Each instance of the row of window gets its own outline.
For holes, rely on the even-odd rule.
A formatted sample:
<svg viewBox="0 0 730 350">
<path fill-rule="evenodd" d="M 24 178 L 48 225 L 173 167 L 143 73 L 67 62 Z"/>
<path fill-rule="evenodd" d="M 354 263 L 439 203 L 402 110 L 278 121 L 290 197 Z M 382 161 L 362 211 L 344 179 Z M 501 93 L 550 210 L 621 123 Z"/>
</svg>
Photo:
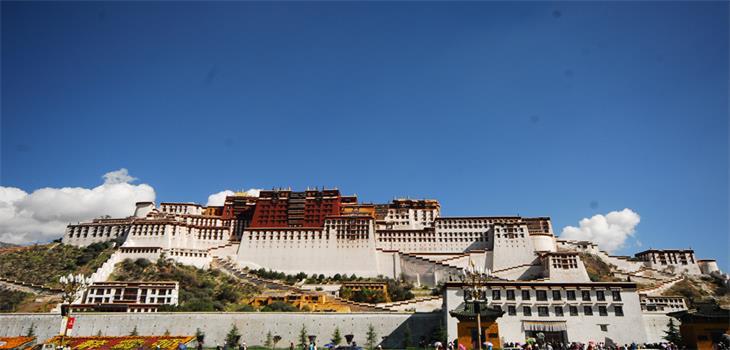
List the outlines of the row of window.
<svg viewBox="0 0 730 350">
<path fill-rule="evenodd" d="M 537 301 L 548 301 L 548 290 L 535 290 L 535 297 Z M 576 290 L 565 290 L 565 300 L 577 300 Z M 589 290 L 581 290 L 581 301 L 591 301 L 592 297 Z M 595 294 L 597 301 L 606 301 L 606 292 L 598 289 Z M 522 300 L 530 300 L 532 295 L 531 290 L 521 290 L 521 294 Z M 502 292 L 501 290 L 494 289 L 492 292 L 492 300 L 501 300 Z M 559 290 L 552 290 L 552 300 L 562 300 L 562 292 Z M 621 296 L 620 291 L 610 291 L 613 301 L 621 301 Z M 506 300 L 515 300 L 515 290 L 509 289 L 506 292 Z"/>
<path fill-rule="evenodd" d="M 546 317 L 550 316 L 550 308 L 547 306 L 537 306 L 537 315 L 541 317 Z M 556 306 L 552 308 L 554 316 L 561 317 L 565 315 L 563 306 Z M 599 316 L 608 316 L 608 306 L 598 305 L 597 310 Z M 571 316 L 579 316 L 579 306 L 568 306 L 568 314 Z M 507 315 L 513 316 L 517 315 L 517 307 L 513 305 L 508 305 L 506 311 Z M 583 314 L 586 316 L 594 316 L 594 310 L 592 306 L 583 306 Z M 532 316 L 533 307 L 529 306 L 522 306 L 522 312 L 523 316 Z M 622 306 L 613 306 L 614 315 L 620 317 L 624 316 L 624 314 Z M 501 305 L 494 305 L 495 308 L 502 310 Z"/>
</svg>

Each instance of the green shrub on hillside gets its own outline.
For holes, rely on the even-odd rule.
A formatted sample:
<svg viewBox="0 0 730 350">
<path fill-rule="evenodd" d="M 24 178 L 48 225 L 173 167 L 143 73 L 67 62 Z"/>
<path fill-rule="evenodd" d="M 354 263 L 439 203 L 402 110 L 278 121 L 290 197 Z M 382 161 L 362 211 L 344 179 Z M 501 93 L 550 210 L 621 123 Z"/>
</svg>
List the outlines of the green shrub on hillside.
<svg viewBox="0 0 730 350">
<path fill-rule="evenodd" d="M 169 260 L 161 259 L 155 264 L 143 259 L 132 260 L 128 258 L 117 265 L 110 279 L 121 281 L 179 281 L 179 305 L 175 307 L 166 307 L 161 311 L 240 311 L 245 299 L 255 294 L 257 290 L 253 287 L 241 284 L 235 279 L 216 270 L 204 270 L 191 266 L 179 264 Z"/>
<path fill-rule="evenodd" d="M 0 313 L 4 313 L 15 312 L 18 308 L 31 294 L 23 292 L 7 290 L 8 289 L 0 289 Z"/>
<path fill-rule="evenodd" d="M 107 260 L 114 250 L 110 242 L 96 243 L 83 248 L 69 245 L 57 244 L 39 245 L 25 249 L 9 252 L 0 255 L 0 276 L 11 279 L 37 284 L 55 287 L 59 286 L 58 279 L 62 276 L 72 273 L 82 273 L 86 275 L 90 275 Z"/>
</svg>

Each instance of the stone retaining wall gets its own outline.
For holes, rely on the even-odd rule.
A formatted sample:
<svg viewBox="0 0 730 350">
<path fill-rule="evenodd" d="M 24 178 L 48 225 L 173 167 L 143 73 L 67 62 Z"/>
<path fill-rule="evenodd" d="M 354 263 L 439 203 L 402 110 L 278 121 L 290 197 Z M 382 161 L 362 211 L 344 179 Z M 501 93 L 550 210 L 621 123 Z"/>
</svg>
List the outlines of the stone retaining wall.
<svg viewBox="0 0 730 350">
<path fill-rule="evenodd" d="M 353 333 L 355 342 L 362 346 L 365 342 L 366 334 L 370 323 L 374 327 L 378 337 L 384 347 L 401 347 L 403 335 L 406 325 L 410 328 L 414 344 L 423 336 L 428 340 L 438 326 L 442 317 L 441 313 L 272 313 L 261 312 L 241 313 L 202 313 L 80 313 L 75 315 L 76 319 L 72 335 L 85 336 L 101 334 L 107 336 L 130 335 L 136 324 L 139 335 L 163 335 L 167 330 L 172 335 L 193 335 L 199 327 L 206 335 L 206 345 L 222 344 L 226 334 L 234 323 L 239 328 L 243 340 L 249 345 L 263 345 L 267 332 L 283 337 L 277 347 L 286 347 L 291 342 L 297 343 L 298 335 L 303 325 L 307 328 L 307 335 L 317 335 L 317 342 L 320 346 L 327 342 L 337 326 L 342 335 Z M 0 314 L 0 336 L 17 336 L 26 334 L 32 322 L 35 327 L 35 333 L 41 342 L 59 333 L 61 318 L 59 314 Z"/>
</svg>

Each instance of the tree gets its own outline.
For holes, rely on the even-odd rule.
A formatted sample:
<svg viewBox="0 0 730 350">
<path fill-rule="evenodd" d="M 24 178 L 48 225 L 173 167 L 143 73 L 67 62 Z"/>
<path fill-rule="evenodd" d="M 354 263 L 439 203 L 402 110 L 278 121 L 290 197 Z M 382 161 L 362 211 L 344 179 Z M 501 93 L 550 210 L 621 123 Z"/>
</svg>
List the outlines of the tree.
<svg viewBox="0 0 730 350">
<path fill-rule="evenodd" d="M 377 334 L 373 325 L 369 323 L 368 328 L 368 330 L 366 336 L 366 345 L 369 350 L 373 349 L 377 343 Z"/>
<path fill-rule="evenodd" d="M 268 331 L 266 335 L 266 339 L 264 343 L 264 346 L 268 348 L 272 348 L 273 344 L 273 337 L 270 331 Z"/>
<path fill-rule="evenodd" d="M 29 327 L 26 333 L 26 336 L 29 337 L 34 337 L 35 335 L 35 326 L 33 322 L 32 322 Z"/>
<path fill-rule="evenodd" d="M 273 340 L 273 347 L 276 348 L 277 343 L 282 339 L 281 336 L 277 335 L 275 335 L 272 340 Z"/>
<path fill-rule="evenodd" d="M 204 340 L 205 334 L 200 328 L 196 328 L 196 331 L 195 336 L 198 343 L 204 343 Z"/>
<path fill-rule="evenodd" d="M 236 345 L 241 336 L 237 327 L 234 323 L 231 328 L 227 334 L 225 338 L 225 343 L 230 347 L 232 347 Z"/>
<path fill-rule="evenodd" d="M 332 338 L 330 339 L 331 343 L 332 344 L 336 346 L 342 343 L 342 337 L 340 333 L 339 327 L 336 327 L 333 334 L 332 333 Z"/>
<path fill-rule="evenodd" d="M 103 336 L 102 331 L 100 330 L 98 331 L 96 336 L 99 337 Z"/>
<path fill-rule="evenodd" d="M 443 345 L 444 344 L 448 343 L 446 330 L 442 322 L 439 325 L 434 331 L 432 335 L 432 342 L 437 342 L 435 341 L 442 342 Z"/>
<path fill-rule="evenodd" d="M 675 344 L 682 344 L 682 339 L 679 330 L 676 326 L 673 318 L 670 318 L 669 322 L 667 326 L 667 331 L 665 331 L 665 336 L 662 338 L 664 339 Z"/>
<path fill-rule="evenodd" d="M 305 348 L 307 344 L 308 340 L 307 333 L 306 325 L 302 324 L 302 328 L 300 329 L 299 336 L 299 340 L 298 347 L 303 348 Z"/>
<path fill-rule="evenodd" d="M 412 332 L 407 322 L 406 324 L 403 333 L 403 344 L 402 348 L 407 348 L 411 346 L 412 342 Z"/>
<path fill-rule="evenodd" d="M 132 336 L 137 336 L 139 335 L 138 332 L 136 324 L 133 329 L 130 333 L 129 335 Z"/>
<path fill-rule="evenodd" d="M 164 336 L 170 336 L 170 332 L 167 328 L 164 333 Z"/>
</svg>

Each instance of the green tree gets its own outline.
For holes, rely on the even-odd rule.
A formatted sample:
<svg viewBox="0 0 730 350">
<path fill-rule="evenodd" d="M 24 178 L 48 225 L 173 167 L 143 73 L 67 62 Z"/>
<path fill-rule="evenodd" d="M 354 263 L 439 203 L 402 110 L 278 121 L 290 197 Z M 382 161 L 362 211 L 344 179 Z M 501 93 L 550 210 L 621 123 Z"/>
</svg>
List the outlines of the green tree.
<svg viewBox="0 0 730 350">
<path fill-rule="evenodd" d="M 373 325 L 369 323 L 368 328 L 368 330 L 366 336 L 366 345 L 369 350 L 373 349 L 377 343 L 377 334 Z"/>
<path fill-rule="evenodd" d="M 133 329 L 130 333 L 129 335 L 132 336 L 137 336 L 139 335 L 138 332 L 136 324 Z"/>
<path fill-rule="evenodd" d="M 408 323 L 406 323 L 403 333 L 403 340 L 402 338 L 403 343 L 402 348 L 407 348 L 411 346 L 412 342 L 412 332 L 410 328 Z"/>
<path fill-rule="evenodd" d="M 673 318 L 670 318 L 669 322 L 667 326 L 667 330 L 665 332 L 665 336 L 662 338 L 664 339 L 675 344 L 682 344 L 682 339 L 679 330 L 676 326 Z"/>
<path fill-rule="evenodd" d="M 164 336 L 170 336 L 170 332 L 167 328 L 164 333 Z"/>
<path fill-rule="evenodd" d="M 306 325 L 302 324 L 302 328 L 300 329 L 299 336 L 299 340 L 298 347 L 303 348 L 305 348 L 307 344 L 308 340 L 307 333 Z"/>
<path fill-rule="evenodd" d="M 340 327 L 336 327 L 332 335 L 332 337 L 330 340 L 333 345 L 338 345 L 342 343 L 342 337 L 339 328 Z"/>
<path fill-rule="evenodd" d="M 196 339 L 199 343 L 203 343 L 204 341 L 205 334 L 200 328 L 196 328 L 196 332 L 195 335 Z"/>
<path fill-rule="evenodd" d="M 99 337 L 103 336 L 102 331 L 100 330 L 98 331 L 96 336 Z"/>
<path fill-rule="evenodd" d="M 276 334 L 273 338 L 273 347 L 276 348 L 277 343 L 282 339 L 281 336 L 277 335 Z"/>
<path fill-rule="evenodd" d="M 227 334 L 225 338 L 225 343 L 230 347 L 232 347 L 236 345 L 241 336 L 237 327 L 234 323 L 231 328 Z"/>
<path fill-rule="evenodd" d="M 29 327 L 26 333 L 26 336 L 29 337 L 34 337 L 35 335 L 35 324 L 32 322 Z"/>
<path fill-rule="evenodd" d="M 266 339 L 264 343 L 264 346 L 268 348 L 272 348 L 273 344 L 273 337 L 270 331 L 268 331 L 266 335 Z"/>
<path fill-rule="evenodd" d="M 442 344 L 444 344 L 448 343 L 446 330 L 442 322 L 439 325 L 434 331 L 431 337 L 432 337 L 432 342 L 436 342 L 437 341 L 442 342 Z"/>
</svg>

